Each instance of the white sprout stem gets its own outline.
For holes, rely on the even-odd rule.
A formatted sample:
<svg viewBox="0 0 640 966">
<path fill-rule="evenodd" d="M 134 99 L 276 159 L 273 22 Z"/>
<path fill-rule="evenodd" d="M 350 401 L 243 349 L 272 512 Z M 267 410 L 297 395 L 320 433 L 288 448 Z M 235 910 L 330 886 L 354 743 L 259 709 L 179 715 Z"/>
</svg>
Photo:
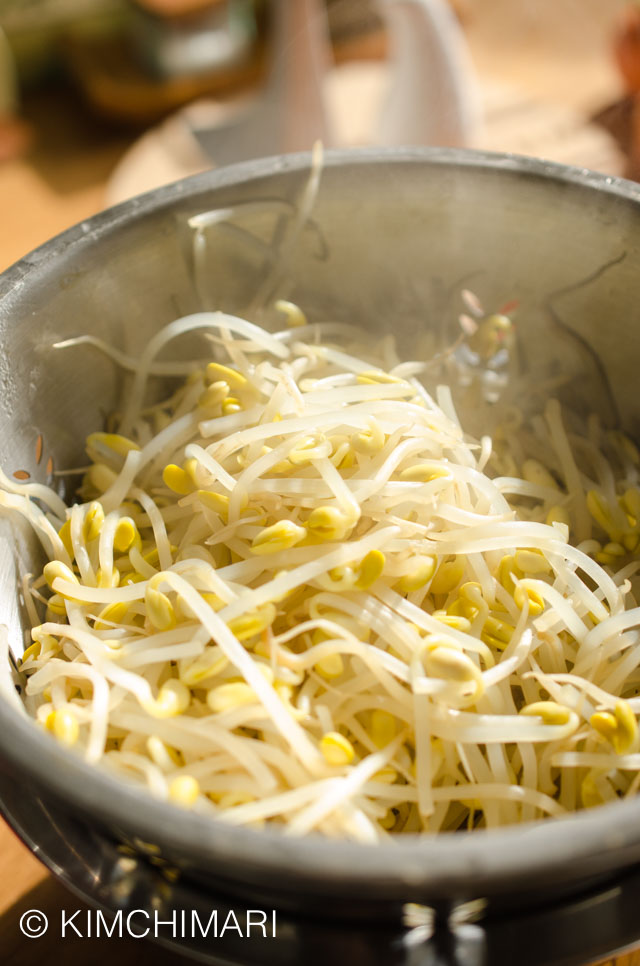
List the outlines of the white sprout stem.
<svg viewBox="0 0 640 966">
<path fill-rule="evenodd" d="M 277 784 L 275 777 L 260 755 L 253 751 L 251 747 L 255 742 L 233 735 L 210 720 L 203 722 L 182 716 L 167 721 L 153 719 L 141 714 L 139 710 L 119 709 L 112 714 L 113 725 L 132 732 L 150 736 L 158 734 L 170 743 L 174 741 L 195 754 L 212 746 L 228 752 L 244 768 L 252 775 L 262 793 L 267 793 L 273 790 Z"/>
<path fill-rule="evenodd" d="M 27 613 L 32 627 L 36 626 L 40 623 L 34 600 L 34 592 L 31 583 L 33 579 L 33 574 L 27 573 L 22 575 L 21 582 L 22 592 Z M 5 630 L 4 625 L 0 625 L 0 639 Z"/>
<path fill-rule="evenodd" d="M 533 716 L 507 715 L 485 715 L 434 706 L 431 715 L 431 726 L 433 734 L 440 738 L 474 744 L 503 743 L 507 730 L 511 741 L 548 742 L 565 738 L 575 731 L 579 723 L 578 715 L 569 711 L 567 724 L 553 725 L 544 724 L 541 718 Z"/>
<path fill-rule="evenodd" d="M 287 834 L 298 835 L 308 832 L 344 802 L 349 801 L 375 773 L 391 760 L 405 734 L 401 734 L 385 748 L 368 756 L 356 765 L 349 774 L 332 785 L 308 807 L 300 811 L 290 822 L 286 830 Z"/>
<path fill-rule="evenodd" d="M 279 358 L 286 358 L 289 354 L 287 348 L 264 331 L 250 322 L 222 312 L 202 312 L 183 317 L 165 327 L 150 340 L 138 362 L 133 382 L 121 421 L 120 432 L 125 436 L 130 432 L 132 423 L 142 406 L 149 368 L 155 356 L 168 342 L 185 333 L 199 330 L 224 327 L 250 337 L 261 345 L 267 351 Z"/>
<path fill-rule="evenodd" d="M 560 461 L 567 488 L 571 492 L 576 516 L 576 535 L 578 542 L 587 538 L 591 531 L 591 523 L 579 471 L 577 466 L 563 425 L 560 407 L 558 401 L 553 399 L 547 403 L 546 416 L 551 436 L 551 440 Z"/>
<path fill-rule="evenodd" d="M 610 754 L 579 752 L 557 752 L 551 756 L 551 763 L 553 767 L 568 768 L 578 768 L 601 769 L 609 772 L 613 764 L 618 770 L 640 771 L 640 753 L 618 755 L 613 763 Z"/>
<path fill-rule="evenodd" d="M 18 713 L 26 716 L 27 712 L 24 704 L 17 692 L 12 676 L 11 669 L 14 662 L 9 643 L 9 636 L 7 626 L 0 623 L 0 694 Z"/>
<path fill-rule="evenodd" d="M 375 532 L 354 543 L 340 546 L 320 555 L 320 559 L 313 560 L 289 572 L 275 578 L 256 590 L 248 591 L 225 607 L 219 615 L 222 620 L 228 621 L 273 599 L 278 598 L 299 586 L 308 583 L 316 577 L 338 566 L 363 557 L 370 551 L 385 546 L 390 539 L 398 533 L 399 527 L 388 527 Z"/>
<path fill-rule="evenodd" d="M 98 762 L 103 755 L 107 733 L 108 723 L 109 688 L 103 666 L 93 666 L 75 662 L 69 663 L 54 658 L 30 678 L 27 687 L 27 694 L 31 694 L 51 683 L 59 676 L 74 679 L 85 679 L 91 682 L 93 689 L 92 707 L 90 719 L 89 739 L 86 746 L 85 757 L 88 762 Z M 67 628 L 66 635 L 75 640 L 82 640 L 82 635 Z M 51 627 L 47 630 L 51 634 Z M 48 627 L 44 624 L 43 629 Z"/>
<path fill-rule="evenodd" d="M 24 497 L 5 493 L 0 488 L 0 507 L 14 511 L 27 520 L 33 528 L 50 560 L 57 559 L 69 566 L 71 561 L 62 541 L 59 536 L 57 531 L 44 513 L 28 499 Z"/>
<path fill-rule="evenodd" d="M 148 681 L 140 675 L 130 673 L 114 664 L 109 660 L 104 647 L 93 634 L 80 628 L 67 625 L 60 625 L 52 623 L 44 623 L 41 629 L 45 633 L 67 637 L 79 645 L 97 672 L 110 681 L 135 695 L 141 705 L 148 705 L 153 703 L 153 695 Z M 52 663 L 51 661 L 29 679 L 29 688 L 39 688 L 41 681 L 47 681 L 47 673 Z M 82 671 L 87 665 L 68 664 L 67 668 L 70 674 L 72 669 Z"/>
<path fill-rule="evenodd" d="M 209 452 L 197 444 L 191 443 L 185 449 L 185 456 L 188 458 L 196 458 L 211 475 L 215 481 L 220 482 L 229 492 L 233 491 L 237 481 L 229 474 L 219 462 L 215 460 Z"/>
<path fill-rule="evenodd" d="M 259 672 L 254 662 L 229 629 L 221 616 L 215 614 L 188 582 L 175 573 L 166 572 L 164 576 L 165 582 L 181 595 L 195 616 L 208 631 L 221 648 L 231 662 L 240 672 L 251 687 L 278 729 L 299 759 L 312 774 L 317 772 L 322 766 L 318 751 L 304 732 L 290 716 L 272 687 Z"/>
<path fill-rule="evenodd" d="M 325 778 L 279 794 L 265 798 L 258 802 L 237 806 L 221 813 L 220 817 L 230 824 L 237 825 L 247 824 L 281 815 L 286 815 L 296 812 L 309 803 L 317 799 L 319 795 L 336 787 L 341 780 L 338 778 Z"/>
<path fill-rule="evenodd" d="M 0 486 L 4 491 L 28 498 L 38 499 L 48 507 L 60 521 L 65 521 L 67 508 L 63 500 L 48 486 L 32 482 L 19 482 L 10 478 L 0 468 Z"/>
<path fill-rule="evenodd" d="M 127 371 L 136 372 L 140 361 L 136 358 L 128 355 L 97 337 L 89 335 L 84 335 L 51 344 L 53 349 L 64 349 L 85 344 L 94 347 L 114 361 L 119 367 Z M 200 365 L 198 360 L 181 362 L 152 362 L 148 368 L 149 375 L 160 376 L 186 376 Z"/>
<path fill-rule="evenodd" d="M 287 263 L 308 220 L 314 207 L 319 189 L 324 157 L 323 147 L 319 140 L 313 144 L 310 171 L 299 200 L 294 210 L 293 217 L 283 240 L 280 245 L 277 259 L 273 263 L 266 277 L 253 298 L 246 314 L 252 315 L 267 305 L 283 276 Z"/>
<path fill-rule="evenodd" d="M 151 523 L 155 542 L 158 552 L 160 570 L 169 570 L 173 562 L 170 544 L 167 534 L 165 522 L 161 512 L 154 501 L 144 490 L 134 487 L 131 491 L 132 498 L 138 501 L 147 514 Z"/>
<path fill-rule="evenodd" d="M 82 581 L 92 586 L 96 584 L 96 577 L 88 551 L 85 543 L 84 532 L 84 527 L 86 515 L 86 507 L 77 505 L 72 508 L 70 516 L 70 534 L 75 560 L 76 560 Z"/>
</svg>

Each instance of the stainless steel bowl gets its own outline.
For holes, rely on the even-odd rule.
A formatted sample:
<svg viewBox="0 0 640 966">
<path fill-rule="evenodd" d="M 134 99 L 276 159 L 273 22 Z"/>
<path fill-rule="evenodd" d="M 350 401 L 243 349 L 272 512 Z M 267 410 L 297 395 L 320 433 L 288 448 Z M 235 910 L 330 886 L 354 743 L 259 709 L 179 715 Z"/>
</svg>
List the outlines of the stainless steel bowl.
<svg viewBox="0 0 640 966">
<path fill-rule="evenodd" d="M 594 404 L 633 434 L 640 430 L 640 395 L 637 390 L 640 355 L 640 188 L 628 182 L 534 160 L 456 151 L 411 149 L 328 154 L 313 215 L 290 254 L 283 283 L 287 295 L 308 308 L 311 319 L 332 317 L 366 325 L 374 336 L 393 330 L 410 353 L 426 328 L 438 328 L 455 317 L 454 295 L 462 284 L 472 287 L 493 308 L 512 298 L 520 299 L 519 336 L 524 362 L 532 373 L 563 373 L 575 405 Z M 82 464 L 83 440 L 120 401 L 124 378 L 111 362 L 90 346 L 53 350 L 56 341 L 89 332 L 135 354 L 158 327 L 202 306 L 195 289 L 188 218 L 202 210 L 267 199 L 273 204 L 246 206 L 235 220 L 237 228 L 213 231 L 199 288 L 219 307 L 243 312 L 263 278 L 270 248 L 279 235 L 281 214 L 300 192 L 307 178 L 309 157 L 301 155 L 249 163 L 198 176 L 132 200 L 75 227 L 29 255 L 2 276 L 0 306 L 1 453 L 4 470 L 24 469 L 43 480 L 49 455 L 59 467 Z M 178 811 L 92 767 L 55 743 L 5 701 L 0 702 L 0 759 L 4 780 L 22 783 L 29 793 L 115 837 L 152 843 L 197 881 L 321 916 L 391 915 L 403 903 L 533 894 L 577 887 L 588 877 L 602 875 L 640 860 L 640 799 L 595 809 L 568 819 L 430 840 L 402 839 L 393 847 L 371 848 L 314 837 L 294 841 L 274 832 L 243 830 Z M 16 589 L 17 576 L 38 566 L 38 550 L 29 532 L 3 518 L 0 551 L 0 621 L 8 626 L 13 649 L 20 654 L 26 624 Z M 44 458 L 36 464 L 34 445 L 39 433 L 44 439 Z"/>
</svg>

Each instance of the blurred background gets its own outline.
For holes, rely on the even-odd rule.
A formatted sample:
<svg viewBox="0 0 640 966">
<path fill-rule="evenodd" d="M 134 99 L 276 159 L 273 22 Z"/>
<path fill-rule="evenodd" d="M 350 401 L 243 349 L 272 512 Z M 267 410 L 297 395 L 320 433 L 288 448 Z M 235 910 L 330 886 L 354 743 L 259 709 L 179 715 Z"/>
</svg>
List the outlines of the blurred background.
<svg viewBox="0 0 640 966">
<path fill-rule="evenodd" d="M 454 144 L 528 154 L 640 179 L 640 2 L 627 0 L 0 0 L 0 269 L 45 240 L 103 207 L 182 176 L 243 158 L 309 148 L 317 136 L 328 146 L 363 144 Z"/>
</svg>

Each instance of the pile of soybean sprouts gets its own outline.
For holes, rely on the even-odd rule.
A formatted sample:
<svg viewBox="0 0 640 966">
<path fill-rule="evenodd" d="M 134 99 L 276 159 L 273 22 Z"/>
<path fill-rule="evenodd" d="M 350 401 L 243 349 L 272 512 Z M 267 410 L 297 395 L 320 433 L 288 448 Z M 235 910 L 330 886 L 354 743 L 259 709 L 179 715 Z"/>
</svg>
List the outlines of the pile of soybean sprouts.
<svg viewBox="0 0 640 966">
<path fill-rule="evenodd" d="M 45 486 L 0 477 L 0 505 L 29 519 L 50 559 L 41 575 L 24 586 L 33 642 L 22 659 L 28 711 L 62 744 L 77 748 L 87 760 L 144 785 L 157 797 L 237 825 L 275 824 L 291 835 L 313 831 L 378 843 L 393 833 L 456 831 L 561 815 L 634 794 L 640 783 L 640 650 L 633 582 L 640 565 L 640 457 L 632 441 L 591 421 L 576 435 L 555 401 L 528 423 L 516 407 L 505 408 L 493 441 L 466 436 L 446 385 L 430 395 L 418 379 L 422 365 L 397 359 L 392 339 L 381 340 L 377 357 L 351 326 L 308 324 L 299 307 L 282 302 L 289 326 L 273 335 L 234 315 L 204 312 L 178 320 L 156 334 L 138 361 L 109 352 L 135 375 L 116 432 L 93 432 L 85 442 L 90 464 L 72 507 Z M 210 333 L 211 354 L 166 401 L 146 403 L 148 377 L 165 371 L 156 357 L 174 338 L 195 329 Z"/>
</svg>

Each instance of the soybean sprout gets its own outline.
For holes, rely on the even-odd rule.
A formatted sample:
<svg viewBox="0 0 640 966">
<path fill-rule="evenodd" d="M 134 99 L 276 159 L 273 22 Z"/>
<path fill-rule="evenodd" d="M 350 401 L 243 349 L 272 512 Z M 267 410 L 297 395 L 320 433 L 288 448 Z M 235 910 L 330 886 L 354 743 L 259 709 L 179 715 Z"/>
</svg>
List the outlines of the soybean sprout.
<svg viewBox="0 0 640 966">
<path fill-rule="evenodd" d="M 388 343 L 379 358 L 352 327 L 310 325 L 297 305 L 281 302 L 290 326 L 275 335 L 224 313 L 199 313 L 166 326 L 135 361 L 110 349 L 113 359 L 136 374 L 117 432 L 93 432 L 85 443 L 90 464 L 71 507 L 42 485 L 0 478 L 0 505 L 31 522 L 49 559 L 41 575 L 26 585 L 30 615 L 40 614 L 22 662 L 28 711 L 61 743 L 78 749 L 86 760 L 148 787 L 153 795 L 237 825 L 279 824 L 287 834 L 320 833 L 379 843 L 391 833 L 455 831 L 562 815 L 635 793 L 640 783 L 640 650 L 633 582 L 640 565 L 640 455 L 631 440 L 590 421 L 577 433 L 555 400 L 530 421 L 515 407 L 503 410 L 492 440 L 465 435 L 447 386 L 431 395 L 417 379 L 423 365 L 398 361 Z M 147 376 L 166 371 L 155 357 L 173 338 L 196 329 L 209 332 L 210 359 L 191 366 L 186 381 L 164 401 L 146 405 Z"/>
</svg>

